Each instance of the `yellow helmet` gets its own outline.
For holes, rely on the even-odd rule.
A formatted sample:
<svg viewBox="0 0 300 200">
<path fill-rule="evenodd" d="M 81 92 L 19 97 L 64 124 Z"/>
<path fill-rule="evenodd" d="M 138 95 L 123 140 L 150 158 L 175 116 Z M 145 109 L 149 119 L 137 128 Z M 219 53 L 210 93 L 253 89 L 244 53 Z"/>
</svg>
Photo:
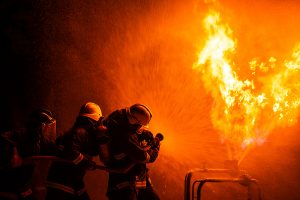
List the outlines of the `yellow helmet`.
<svg viewBox="0 0 300 200">
<path fill-rule="evenodd" d="M 82 105 L 81 110 L 80 108 L 79 116 L 85 116 L 94 120 L 97 121 L 102 117 L 102 112 L 98 104 L 91 102 L 87 102 L 86 104 Z"/>
<path fill-rule="evenodd" d="M 135 104 L 126 109 L 127 116 L 130 124 L 136 124 L 144 126 L 148 126 L 149 123 L 152 117 L 152 114 L 149 108 L 146 106 L 142 104 Z"/>
</svg>

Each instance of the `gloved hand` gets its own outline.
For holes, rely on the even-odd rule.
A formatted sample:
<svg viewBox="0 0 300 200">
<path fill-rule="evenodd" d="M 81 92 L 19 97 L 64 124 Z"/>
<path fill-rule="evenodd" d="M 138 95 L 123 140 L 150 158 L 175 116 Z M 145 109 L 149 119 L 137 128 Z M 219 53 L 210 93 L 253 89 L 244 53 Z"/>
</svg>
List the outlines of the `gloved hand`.
<svg viewBox="0 0 300 200">
<path fill-rule="evenodd" d="M 163 134 L 159 133 L 158 132 L 154 138 L 154 144 L 152 146 L 153 148 L 157 148 L 159 151 L 160 145 L 160 143 L 164 138 Z"/>
<path fill-rule="evenodd" d="M 160 148 L 160 140 L 156 138 L 154 138 L 154 141 L 152 145 L 152 149 L 155 149 L 159 150 Z"/>
</svg>

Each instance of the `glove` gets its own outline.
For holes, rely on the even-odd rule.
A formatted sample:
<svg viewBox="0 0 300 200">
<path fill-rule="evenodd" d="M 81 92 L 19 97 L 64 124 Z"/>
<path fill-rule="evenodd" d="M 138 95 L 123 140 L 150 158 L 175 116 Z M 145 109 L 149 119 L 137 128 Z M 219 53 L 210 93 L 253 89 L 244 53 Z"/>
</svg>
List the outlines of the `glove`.
<svg viewBox="0 0 300 200">
<path fill-rule="evenodd" d="M 156 149 L 159 150 L 160 148 L 160 140 L 156 138 L 155 137 L 152 147 L 152 149 Z"/>
<path fill-rule="evenodd" d="M 154 138 L 154 142 L 152 143 L 154 143 L 152 147 L 155 148 L 157 148 L 159 151 L 160 146 L 160 142 L 164 139 L 164 137 L 162 133 L 157 133 L 155 137 Z"/>
</svg>

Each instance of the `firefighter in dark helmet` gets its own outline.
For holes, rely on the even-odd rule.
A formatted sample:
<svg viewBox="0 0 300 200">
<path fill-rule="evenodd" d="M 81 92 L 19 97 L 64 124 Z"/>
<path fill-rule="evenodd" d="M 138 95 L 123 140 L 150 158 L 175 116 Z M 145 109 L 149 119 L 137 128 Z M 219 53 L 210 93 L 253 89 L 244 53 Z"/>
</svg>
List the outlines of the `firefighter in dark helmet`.
<svg viewBox="0 0 300 200">
<path fill-rule="evenodd" d="M 98 156 L 102 145 L 103 145 L 107 142 L 106 131 L 105 127 L 101 125 L 102 119 L 102 113 L 99 105 L 92 102 L 88 102 L 81 107 L 79 114 L 71 130 L 56 139 L 59 152 L 57 156 L 69 162 L 54 161 L 48 172 L 48 178 L 46 183 L 47 189 L 47 193 L 46 200 L 89 200 L 90 198 L 85 188 L 84 179 L 87 170 L 94 170 L 96 165 L 93 159 L 94 156 Z"/>
<path fill-rule="evenodd" d="M 36 164 L 32 158 L 34 156 L 53 155 L 55 151 L 56 125 L 56 121 L 51 112 L 45 109 L 38 109 L 32 112 L 25 127 L 20 129 L 1 133 L 0 138 L 0 200 L 10 199 L 31 200 L 36 199 L 33 193 L 33 186 L 31 181 L 33 177 L 34 171 Z"/>
<path fill-rule="evenodd" d="M 110 151 L 109 152 L 110 157 L 106 163 L 107 168 L 113 170 L 109 174 L 107 197 L 111 200 L 133 200 L 137 198 L 136 183 L 136 177 L 133 173 L 136 163 L 148 163 L 152 158 L 157 156 L 157 154 L 144 150 L 140 145 L 138 136 L 148 125 L 152 117 L 152 113 L 148 107 L 142 104 L 135 104 L 129 107 L 113 111 L 104 121 L 103 124 L 107 127 L 107 131 L 110 138 L 109 147 Z M 116 169 L 120 169 L 120 171 L 115 170 Z"/>
</svg>

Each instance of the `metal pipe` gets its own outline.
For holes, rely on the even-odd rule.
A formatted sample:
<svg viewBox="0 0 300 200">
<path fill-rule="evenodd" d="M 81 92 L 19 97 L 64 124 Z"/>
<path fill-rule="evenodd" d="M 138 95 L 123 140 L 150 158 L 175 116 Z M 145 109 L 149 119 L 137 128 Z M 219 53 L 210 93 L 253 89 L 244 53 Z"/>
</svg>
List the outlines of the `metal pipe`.
<svg viewBox="0 0 300 200">
<path fill-rule="evenodd" d="M 245 182 L 245 179 L 243 178 L 207 178 L 209 179 L 205 179 L 197 180 L 197 182 L 200 182 L 197 189 L 197 200 L 201 200 L 201 190 L 205 183 L 208 182 L 232 182 L 241 183 Z M 260 200 L 262 199 L 260 190 L 256 179 L 247 179 L 248 184 L 246 185 L 248 188 L 248 200 L 253 200 L 253 197 L 255 200 L 255 196 L 254 198 L 253 195 L 250 186 L 251 188 L 251 183 L 256 185 L 256 189 L 258 190 L 257 198 L 256 199 Z"/>
<path fill-rule="evenodd" d="M 213 169 L 203 168 L 201 169 L 198 168 L 191 170 L 186 174 L 185 179 L 184 196 L 184 200 L 190 200 L 191 198 L 191 194 L 190 190 L 192 177 L 194 173 L 198 173 L 199 172 L 204 173 L 208 173 L 212 172 L 217 173 L 230 173 L 228 174 L 236 173 L 236 170 L 230 169 Z M 239 170 L 239 172 L 244 173 L 245 173 L 245 171 Z M 193 194 L 193 189 L 192 191 L 192 196 Z"/>
<path fill-rule="evenodd" d="M 254 190 L 253 183 L 255 186 L 255 190 L 257 190 L 257 194 L 258 198 L 256 198 L 262 200 L 260 189 L 258 185 L 257 180 L 250 178 L 244 170 L 228 169 L 209 169 L 203 168 L 205 169 L 195 169 L 188 172 L 185 177 L 184 199 L 185 200 L 195 199 L 194 194 L 196 184 L 199 183 L 197 190 L 197 194 L 196 198 L 199 199 L 201 198 L 201 189 L 206 182 L 236 182 L 244 186 L 248 186 L 248 199 L 253 199 L 253 188 Z M 198 173 L 211 173 L 209 172 L 217 173 L 225 173 L 233 175 L 242 174 L 244 174 L 238 178 L 207 178 L 193 181 L 191 189 L 191 184 L 192 178 L 194 173 Z"/>
<path fill-rule="evenodd" d="M 191 181 L 193 173 L 200 172 L 229 172 L 229 169 L 209 169 L 203 168 L 205 169 L 194 169 L 190 171 L 186 174 L 185 179 L 184 200 L 190 200 L 191 196 L 190 191 Z"/>
</svg>

